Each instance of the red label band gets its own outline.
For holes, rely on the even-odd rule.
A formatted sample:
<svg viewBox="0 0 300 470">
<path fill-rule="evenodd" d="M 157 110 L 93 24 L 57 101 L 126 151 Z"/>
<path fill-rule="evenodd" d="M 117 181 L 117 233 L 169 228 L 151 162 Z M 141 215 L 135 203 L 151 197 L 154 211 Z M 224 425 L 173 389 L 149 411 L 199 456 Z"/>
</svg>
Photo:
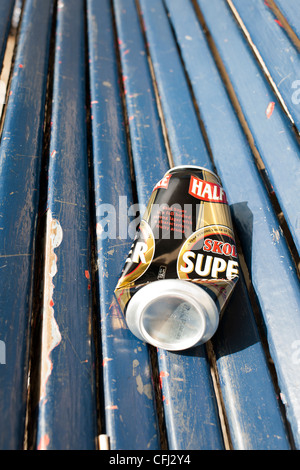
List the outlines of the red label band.
<svg viewBox="0 0 300 470">
<path fill-rule="evenodd" d="M 169 181 L 172 175 L 170 174 L 168 175 L 167 175 L 158 182 L 155 186 L 153 190 L 153 191 L 159 188 L 167 189 L 169 184 Z"/>
<path fill-rule="evenodd" d="M 227 200 L 226 193 L 220 185 L 202 180 L 194 176 L 191 176 L 189 190 L 189 194 L 199 199 L 204 201 L 211 202 L 222 203 L 227 204 Z"/>
<path fill-rule="evenodd" d="M 214 240 L 209 238 L 205 238 L 204 241 L 203 251 L 208 252 L 210 252 L 226 256 L 231 256 L 235 258 L 237 258 L 236 246 L 233 244 L 219 240 Z"/>
</svg>

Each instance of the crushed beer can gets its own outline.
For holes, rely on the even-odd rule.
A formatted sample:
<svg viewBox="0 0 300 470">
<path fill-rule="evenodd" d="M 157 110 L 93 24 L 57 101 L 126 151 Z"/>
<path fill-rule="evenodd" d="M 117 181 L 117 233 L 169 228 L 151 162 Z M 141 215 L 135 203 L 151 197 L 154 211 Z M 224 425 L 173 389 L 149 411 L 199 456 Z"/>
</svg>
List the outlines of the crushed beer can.
<svg viewBox="0 0 300 470">
<path fill-rule="evenodd" d="M 225 192 L 217 175 L 211 171 L 200 166 L 176 166 L 168 171 L 154 188 L 145 213 L 141 221 L 115 290 L 115 295 L 127 322 L 128 327 L 136 337 L 154 346 L 171 351 L 183 350 L 206 342 L 212 337 L 217 329 L 221 315 L 239 278 L 239 265 L 230 211 Z"/>
</svg>

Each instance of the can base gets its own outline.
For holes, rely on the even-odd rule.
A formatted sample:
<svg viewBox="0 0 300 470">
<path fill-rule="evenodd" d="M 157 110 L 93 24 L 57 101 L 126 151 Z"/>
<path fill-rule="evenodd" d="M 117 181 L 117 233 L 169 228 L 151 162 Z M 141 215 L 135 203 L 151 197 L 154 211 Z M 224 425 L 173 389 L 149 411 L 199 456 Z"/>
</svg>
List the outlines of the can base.
<svg viewBox="0 0 300 470">
<path fill-rule="evenodd" d="M 126 319 L 129 329 L 140 339 L 152 345 L 163 349 L 176 351 L 190 348 L 208 341 L 216 331 L 219 321 L 219 312 L 214 302 L 207 292 L 198 285 L 189 281 L 175 279 L 171 280 L 161 280 L 149 283 L 143 287 L 133 296 L 128 305 L 126 313 Z"/>
</svg>

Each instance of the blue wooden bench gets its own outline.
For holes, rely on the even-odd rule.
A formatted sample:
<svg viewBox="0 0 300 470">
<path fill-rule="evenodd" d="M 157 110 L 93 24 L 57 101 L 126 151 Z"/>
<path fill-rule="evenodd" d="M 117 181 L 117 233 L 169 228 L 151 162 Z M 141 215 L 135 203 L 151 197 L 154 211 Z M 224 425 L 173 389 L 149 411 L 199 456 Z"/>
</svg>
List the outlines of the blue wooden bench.
<svg viewBox="0 0 300 470">
<path fill-rule="evenodd" d="M 300 305 L 299 274 L 300 230 L 300 66 L 299 47 L 300 11 L 294 0 L 57 0 L 15 2 L 21 10 L 11 71 L 1 123 L 0 168 L 0 449 L 72 449 L 151 450 L 155 452 L 205 450 L 284 450 L 300 448 Z M 146 205 L 155 184 L 172 165 L 198 164 L 218 173 L 230 202 L 242 274 L 216 333 L 208 344 L 178 353 L 153 348 L 134 337 L 128 329 L 113 293 L 131 244 L 140 211 Z M 11 26 L 14 1 L 0 0 L 0 59 L 2 64 Z"/>
</svg>

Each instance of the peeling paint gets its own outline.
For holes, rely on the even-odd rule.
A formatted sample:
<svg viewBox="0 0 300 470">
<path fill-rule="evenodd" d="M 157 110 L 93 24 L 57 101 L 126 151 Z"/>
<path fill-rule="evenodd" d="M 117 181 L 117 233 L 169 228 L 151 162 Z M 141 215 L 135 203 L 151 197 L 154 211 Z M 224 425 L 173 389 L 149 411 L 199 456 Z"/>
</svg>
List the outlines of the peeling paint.
<svg viewBox="0 0 300 470">
<path fill-rule="evenodd" d="M 143 394 L 143 390 L 144 388 L 142 379 L 140 374 L 136 376 L 137 391 L 142 395 Z"/>
<path fill-rule="evenodd" d="M 57 324 L 54 315 L 55 304 L 53 300 L 53 292 L 54 290 L 53 279 L 57 272 L 57 257 L 54 251 L 62 242 L 63 234 L 62 229 L 59 222 L 53 218 L 50 209 L 47 213 L 46 241 L 45 276 L 45 283 L 43 303 L 43 318 L 42 341 L 41 381 L 40 390 L 40 400 L 44 400 L 46 396 L 46 385 L 53 368 L 53 366 L 50 355 L 53 350 L 61 341 L 61 335 Z"/>
<path fill-rule="evenodd" d="M 140 362 L 136 359 L 134 359 L 132 363 L 133 369 L 132 375 L 136 378 L 136 382 L 137 390 L 139 394 L 143 395 L 143 394 L 147 396 L 147 398 L 152 399 L 152 387 L 151 383 L 145 384 L 144 385 L 143 380 L 141 374 L 137 372 L 137 368 L 140 366 Z"/>
<path fill-rule="evenodd" d="M 139 374 L 137 375 L 136 376 L 136 380 L 137 390 L 140 395 L 146 395 L 149 400 L 153 399 L 152 398 L 152 387 L 151 383 L 145 384 L 143 384 L 142 376 Z"/>
<path fill-rule="evenodd" d="M 143 391 L 144 395 L 146 395 L 149 400 L 152 400 L 153 396 L 152 391 L 152 384 L 150 383 L 143 385 Z"/>
<path fill-rule="evenodd" d="M 134 360 L 133 361 L 133 376 L 136 376 L 136 369 L 139 365 L 139 361 L 136 359 Z"/>
</svg>

